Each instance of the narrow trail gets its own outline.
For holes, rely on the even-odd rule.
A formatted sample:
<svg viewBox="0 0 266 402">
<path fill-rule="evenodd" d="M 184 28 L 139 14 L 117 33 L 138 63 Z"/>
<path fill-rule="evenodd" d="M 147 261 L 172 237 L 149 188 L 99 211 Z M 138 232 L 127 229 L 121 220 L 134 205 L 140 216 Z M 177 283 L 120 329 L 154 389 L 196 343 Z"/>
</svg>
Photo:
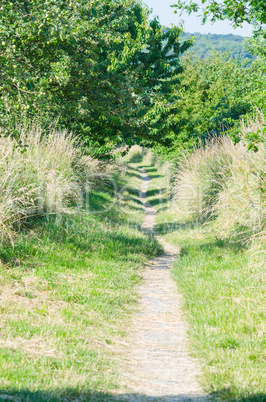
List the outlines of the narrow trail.
<svg viewBox="0 0 266 402">
<path fill-rule="evenodd" d="M 121 365 L 121 380 L 123 388 L 116 397 L 121 401 L 203 401 L 207 399 L 197 381 L 199 370 L 197 363 L 189 354 L 187 343 L 187 325 L 181 312 L 181 296 L 178 292 L 169 270 L 179 250 L 165 242 L 159 235 L 157 238 L 163 246 L 165 253 L 149 262 L 146 266 L 143 275 L 143 283 L 140 289 L 139 309 L 133 321 L 127 341 L 128 346 L 124 352 L 124 359 Z M 142 179 L 141 199 L 147 214 L 142 227 L 146 233 L 153 232 L 155 223 L 156 211 L 151 205 L 146 202 L 146 194 L 148 187 L 149 179 L 144 170 L 140 169 Z"/>
</svg>

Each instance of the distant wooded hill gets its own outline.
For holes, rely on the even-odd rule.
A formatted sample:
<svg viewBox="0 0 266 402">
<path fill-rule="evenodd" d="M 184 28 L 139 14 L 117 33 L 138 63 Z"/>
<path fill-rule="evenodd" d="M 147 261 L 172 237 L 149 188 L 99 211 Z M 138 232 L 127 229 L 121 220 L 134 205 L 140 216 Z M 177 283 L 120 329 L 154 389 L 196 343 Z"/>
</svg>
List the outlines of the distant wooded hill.
<svg viewBox="0 0 266 402">
<path fill-rule="evenodd" d="M 224 34 L 214 34 L 186 33 L 182 33 L 182 39 L 186 40 L 196 35 L 196 38 L 193 46 L 189 50 L 194 52 L 196 56 L 202 59 L 207 57 L 211 55 L 212 48 L 220 52 L 230 52 L 230 54 L 234 59 L 239 58 L 254 58 L 249 52 L 245 50 L 242 44 L 245 38 L 241 36 L 230 34 L 222 35 Z"/>
</svg>

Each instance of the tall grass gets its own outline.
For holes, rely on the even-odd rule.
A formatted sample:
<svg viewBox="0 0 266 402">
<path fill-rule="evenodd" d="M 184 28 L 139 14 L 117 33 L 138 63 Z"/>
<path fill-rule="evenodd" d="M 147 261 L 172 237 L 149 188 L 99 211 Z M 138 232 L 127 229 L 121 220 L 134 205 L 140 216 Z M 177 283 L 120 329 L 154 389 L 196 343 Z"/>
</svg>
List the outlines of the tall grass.
<svg viewBox="0 0 266 402">
<path fill-rule="evenodd" d="M 212 229 L 219 238 L 236 238 L 246 241 L 255 237 L 265 242 L 266 202 L 266 185 L 265 181 L 266 171 L 266 159 L 265 149 L 261 146 L 257 153 L 248 151 L 242 142 L 235 146 L 229 138 L 223 137 L 214 139 L 184 158 L 180 163 L 174 185 L 174 196 L 176 207 L 183 214 L 184 218 L 191 220 L 208 221 L 212 220 Z"/>
<path fill-rule="evenodd" d="M 253 235 L 261 235 L 265 230 L 266 208 L 266 201 L 265 197 L 266 187 L 265 179 L 266 169 L 266 164 L 265 151 L 261 148 L 258 153 L 247 152 L 244 146 L 241 144 L 234 148 L 231 145 L 232 162 L 230 169 L 230 175 L 224 184 L 222 190 L 219 194 L 217 205 L 218 215 L 214 226 L 220 231 L 220 237 L 225 238 L 230 237 L 236 234 L 244 238 L 249 238 Z"/>
<path fill-rule="evenodd" d="M 179 211 L 182 212 L 187 219 L 196 220 L 205 220 L 215 214 L 219 192 L 223 189 L 223 185 L 230 173 L 229 167 L 232 162 L 232 157 L 228 150 L 231 145 L 231 141 L 226 138 L 220 139 L 216 138 L 207 143 L 203 146 L 197 149 L 191 154 L 185 155 L 179 165 L 176 176 L 174 186 L 174 198 Z"/>
<path fill-rule="evenodd" d="M 30 216 L 41 216 L 65 212 L 70 205 L 80 205 L 83 201 L 84 192 L 89 190 L 85 187 L 92 181 L 99 181 L 100 176 L 110 176 L 111 172 L 98 161 L 82 154 L 81 148 L 76 146 L 77 140 L 67 132 L 54 129 L 44 133 L 40 125 L 36 123 L 29 126 L 23 125 L 17 128 L 19 139 L 15 139 L 2 133 L 0 140 L 0 237 L 12 239 L 15 227 Z"/>
</svg>

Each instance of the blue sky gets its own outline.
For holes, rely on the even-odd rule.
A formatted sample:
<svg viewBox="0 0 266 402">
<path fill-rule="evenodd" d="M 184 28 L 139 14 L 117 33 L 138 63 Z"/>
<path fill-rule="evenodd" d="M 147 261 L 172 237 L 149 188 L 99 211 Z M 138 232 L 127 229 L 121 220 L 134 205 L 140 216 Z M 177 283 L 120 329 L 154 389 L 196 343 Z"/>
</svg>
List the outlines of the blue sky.
<svg viewBox="0 0 266 402">
<path fill-rule="evenodd" d="M 252 28 L 249 24 L 245 24 L 243 28 L 234 29 L 230 23 L 231 22 L 225 21 L 215 22 L 213 25 L 211 22 L 207 22 L 203 26 L 199 17 L 195 14 L 188 16 L 184 14 L 181 19 L 178 14 L 174 14 L 174 9 L 170 7 L 170 5 L 176 3 L 176 0 L 142 0 L 148 7 L 153 9 L 153 15 L 159 16 L 160 21 L 162 25 L 168 26 L 172 24 L 178 25 L 182 18 L 184 21 L 184 31 L 194 33 L 194 32 L 207 33 L 228 34 L 232 33 L 233 34 L 245 36 L 251 36 L 252 32 Z"/>
</svg>

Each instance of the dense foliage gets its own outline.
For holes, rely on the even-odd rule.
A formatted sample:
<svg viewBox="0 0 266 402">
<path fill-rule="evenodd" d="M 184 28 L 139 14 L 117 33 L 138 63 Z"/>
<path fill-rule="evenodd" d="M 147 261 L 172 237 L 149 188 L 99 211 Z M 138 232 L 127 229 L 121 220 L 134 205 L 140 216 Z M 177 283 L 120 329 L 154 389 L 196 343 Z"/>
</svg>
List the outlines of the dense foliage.
<svg viewBox="0 0 266 402">
<path fill-rule="evenodd" d="M 246 80 L 247 72 L 252 75 L 254 68 L 250 60 L 236 61 L 229 58 L 229 52 L 223 55 L 213 52 L 205 61 L 195 57 L 194 49 L 198 47 L 192 46 L 192 53 L 188 53 L 186 57 L 181 59 L 180 68 L 175 70 L 170 80 L 167 81 L 167 90 L 153 92 L 152 102 L 143 118 L 150 134 L 144 143 L 171 157 L 177 157 L 187 148 L 192 148 L 202 139 L 218 133 L 223 132 L 233 126 L 240 117 L 251 111 L 254 104 L 253 100 L 245 96 L 247 84 Z M 191 40 L 193 35 L 182 33 L 181 38 Z M 211 35 L 217 39 L 219 35 Z"/>
<path fill-rule="evenodd" d="M 81 0 L 67 1 L 48 0 L 44 2 L 38 2 L 34 0 L 2 0 L 0 8 L 1 15 L 0 22 L 1 33 L 0 44 L 0 90 L 1 94 L 0 107 L 1 123 L 5 128 L 9 127 L 11 121 L 22 115 L 29 117 L 38 116 L 48 124 L 56 117 L 60 125 L 81 134 L 98 154 L 106 152 L 119 142 L 132 140 L 137 131 L 145 135 L 140 117 L 144 112 L 141 107 L 148 102 L 149 92 L 170 76 L 177 67 L 179 54 L 186 50 L 189 43 L 180 44 L 179 37 L 182 30 L 174 28 L 165 32 L 157 20 L 149 22 L 147 9 L 136 0 L 96 0 L 92 3 Z M 166 41 L 166 45 L 162 46 L 162 41 Z"/>
<path fill-rule="evenodd" d="M 262 33 L 249 41 L 249 52 L 259 57 L 241 62 L 228 59 L 228 55 L 222 56 L 214 55 L 203 61 L 187 56 L 184 60 L 180 57 L 189 49 L 193 41 L 180 27 L 163 28 L 157 19 L 149 21 L 149 10 L 138 0 L 95 0 L 91 3 L 80 0 L 48 0 L 41 2 L 34 0 L 2 0 L 0 7 L 0 116 L 1 130 L 16 137 L 15 124 L 22 119 L 31 120 L 37 117 L 44 128 L 56 120 L 59 126 L 80 135 L 90 154 L 98 156 L 108 156 L 114 148 L 123 144 L 143 143 L 149 146 L 158 146 L 165 150 L 181 150 L 193 145 L 210 133 L 230 128 L 242 116 L 256 108 L 263 111 L 265 107 L 265 39 Z M 196 52 L 205 39 L 201 36 L 195 47 Z M 211 35 L 210 39 L 220 41 L 220 37 Z M 256 142 L 261 134 L 256 134 L 252 141 Z M 234 138 L 238 139 L 237 129 Z"/>
<path fill-rule="evenodd" d="M 228 19 L 238 26 L 245 22 L 252 24 L 258 29 L 262 29 L 264 24 L 266 23 L 266 11 L 265 2 L 262 0 L 225 0 L 218 2 L 215 0 L 201 0 L 196 2 L 192 0 L 189 2 L 182 0 L 178 0 L 178 3 L 172 6 L 183 11 L 187 11 L 188 13 L 202 11 L 202 19 L 204 23 L 209 16 L 212 21 Z"/>
<path fill-rule="evenodd" d="M 55 117 L 59 118 L 59 122 L 69 129 L 80 132 L 97 142 L 99 146 L 107 144 L 106 137 L 118 132 L 128 119 L 125 104 L 133 105 L 127 67 L 133 55 L 143 47 L 148 28 L 143 9 L 133 1 L 94 1 L 93 6 L 81 0 L 69 1 L 50 0 L 43 2 L 14 0 L 10 1 L 3 0 L 1 7 L 1 107 L 1 111 L 7 121 L 23 112 L 28 116 L 39 115 L 48 121 Z"/>
<path fill-rule="evenodd" d="M 167 97 L 163 96 L 148 113 L 150 127 L 154 132 L 154 137 L 158 136 L 159 132 L 164 133 L 164 146 L 155 141 L 153 144 L 159 152 L 165 154 L 172 159 L 174 157 L 179 158 L 185 148 L 192 148 L 203 140 L 227 131 L 231 131 L 236 142 L 240 139 L 239 120 L 250 114 L 261 113 L 265 108 L 265 98 L 266 80 L 264 59 L 260 58 L 253 61 L 228 59 L 227 55 L 213 52 L 212 56 L 202 60 L 188 54 L 183 61 L 183 70 L 176 77 L 176 81 L 172 83 L 171 88 Z M 263 140 L 263 135 L 259 133 L 246 133 L 246 138 L 249 147 L 256 150 L 257 142 Z"/>
</svg>

